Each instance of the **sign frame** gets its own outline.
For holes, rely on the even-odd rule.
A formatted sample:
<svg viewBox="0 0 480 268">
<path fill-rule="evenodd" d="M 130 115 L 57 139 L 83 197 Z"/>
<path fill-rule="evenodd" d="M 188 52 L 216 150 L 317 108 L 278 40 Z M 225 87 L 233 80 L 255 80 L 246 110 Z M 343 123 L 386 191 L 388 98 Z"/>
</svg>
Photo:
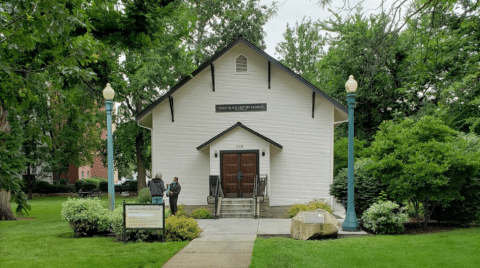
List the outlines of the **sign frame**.
<svg viewBox="0 0 480 268">
<path fill-rule="evenodd" d="M 143 203 L 139 204 L 133 203 L 129 203 L 127 204 L 124 199 L 123 204 L 123 239 L 124 245 L 126 242 L 126 230 L 158 230 L 162 229 L 163 230 L 162 243 L 166 242 L 165 241 L 166 232 L 165 225 L 165 201 L 161 204 L 153 204 Z M 127 228 L 126 223 L 126 207 L 128 206 L 161 206 L 162 208 L 162 224 L 163 228 Z"/>
<path fill-rule="evenodd" d="M 215 107 L 215 111 L 216 113 L 235 112 L 258 112 L 267 111 L 267 103 L 254 103 L 252 104 L 216 104 Z"/>
</svg>

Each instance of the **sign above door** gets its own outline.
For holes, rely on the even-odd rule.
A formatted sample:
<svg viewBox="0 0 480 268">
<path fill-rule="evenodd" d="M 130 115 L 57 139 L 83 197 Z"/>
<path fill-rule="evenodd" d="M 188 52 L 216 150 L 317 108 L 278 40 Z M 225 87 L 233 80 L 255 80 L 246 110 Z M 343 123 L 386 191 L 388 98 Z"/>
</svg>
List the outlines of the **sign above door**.
<svg viewBox="0 0 480 268">
<path fill-rule="evenodd" d="M 265 103 L 257 103 L 255 104 L 221 104 L 215 105 L 215 110 L 217 113 L 220 112 L 250 112 L 263 111 L 267 111 L 267 104 Z"/>
</svg>

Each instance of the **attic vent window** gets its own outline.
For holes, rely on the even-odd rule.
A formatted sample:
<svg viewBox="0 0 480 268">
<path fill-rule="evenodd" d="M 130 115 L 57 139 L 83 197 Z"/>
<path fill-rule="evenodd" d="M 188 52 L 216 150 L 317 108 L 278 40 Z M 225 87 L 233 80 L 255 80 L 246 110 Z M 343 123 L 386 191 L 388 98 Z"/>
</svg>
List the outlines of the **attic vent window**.
<svg viewBox="0 0 480 268">
<path fill-rule="evenodd" d="M 241 55 L 236 58 L 236 66 L 235 73 L 238 74 L 246 74 L 247 72 L 247 59 L 245 56 Z"/>
</svg>

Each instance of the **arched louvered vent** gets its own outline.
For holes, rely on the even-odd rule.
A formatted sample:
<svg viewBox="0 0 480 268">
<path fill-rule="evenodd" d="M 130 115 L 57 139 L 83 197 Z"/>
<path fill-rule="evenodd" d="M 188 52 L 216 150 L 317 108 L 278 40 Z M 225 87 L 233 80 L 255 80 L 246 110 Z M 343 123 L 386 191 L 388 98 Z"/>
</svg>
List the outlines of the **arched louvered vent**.
<svg viewBox="0 0 480 268">
<path fill-rule="evenodd" d="M 245 56 L 241 55 L 236 58 L 236 67 L 235 72 L 238 73 L 247 73 L 247 58 Z"/>
</svg>

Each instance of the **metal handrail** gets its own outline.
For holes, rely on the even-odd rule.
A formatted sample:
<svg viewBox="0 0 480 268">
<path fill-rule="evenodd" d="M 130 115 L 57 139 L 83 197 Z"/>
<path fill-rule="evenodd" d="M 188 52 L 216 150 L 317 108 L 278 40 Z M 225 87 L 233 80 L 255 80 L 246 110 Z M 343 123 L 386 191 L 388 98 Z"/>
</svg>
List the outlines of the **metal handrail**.
<svg viewBox="0 0 480 268">
<path fill-rule="evenodd" d="M 219 191 L 220 177 L 217 177 L 217 180 L 215 188 L 215 217 L 213 218 L 217 219 L 218 217 L 217 211 L 218 209 L 218 205 Z"/>
<path fill-rule="evenodd" d="M 265 194 L 266 190 L 266 182 L 269 176 L 265 175 L 264 179 L 258 178 L 257 179 L 257 175 L 255 179 L 254 192 L 254 196 L 255 204 L 254 213 L 254 217 L 257 218 L 258 217 L 257 204 L 258 197 L 262 196 L 262 202 L 259 203 L 263 203 L 264 201 Z"/>
</svg>

